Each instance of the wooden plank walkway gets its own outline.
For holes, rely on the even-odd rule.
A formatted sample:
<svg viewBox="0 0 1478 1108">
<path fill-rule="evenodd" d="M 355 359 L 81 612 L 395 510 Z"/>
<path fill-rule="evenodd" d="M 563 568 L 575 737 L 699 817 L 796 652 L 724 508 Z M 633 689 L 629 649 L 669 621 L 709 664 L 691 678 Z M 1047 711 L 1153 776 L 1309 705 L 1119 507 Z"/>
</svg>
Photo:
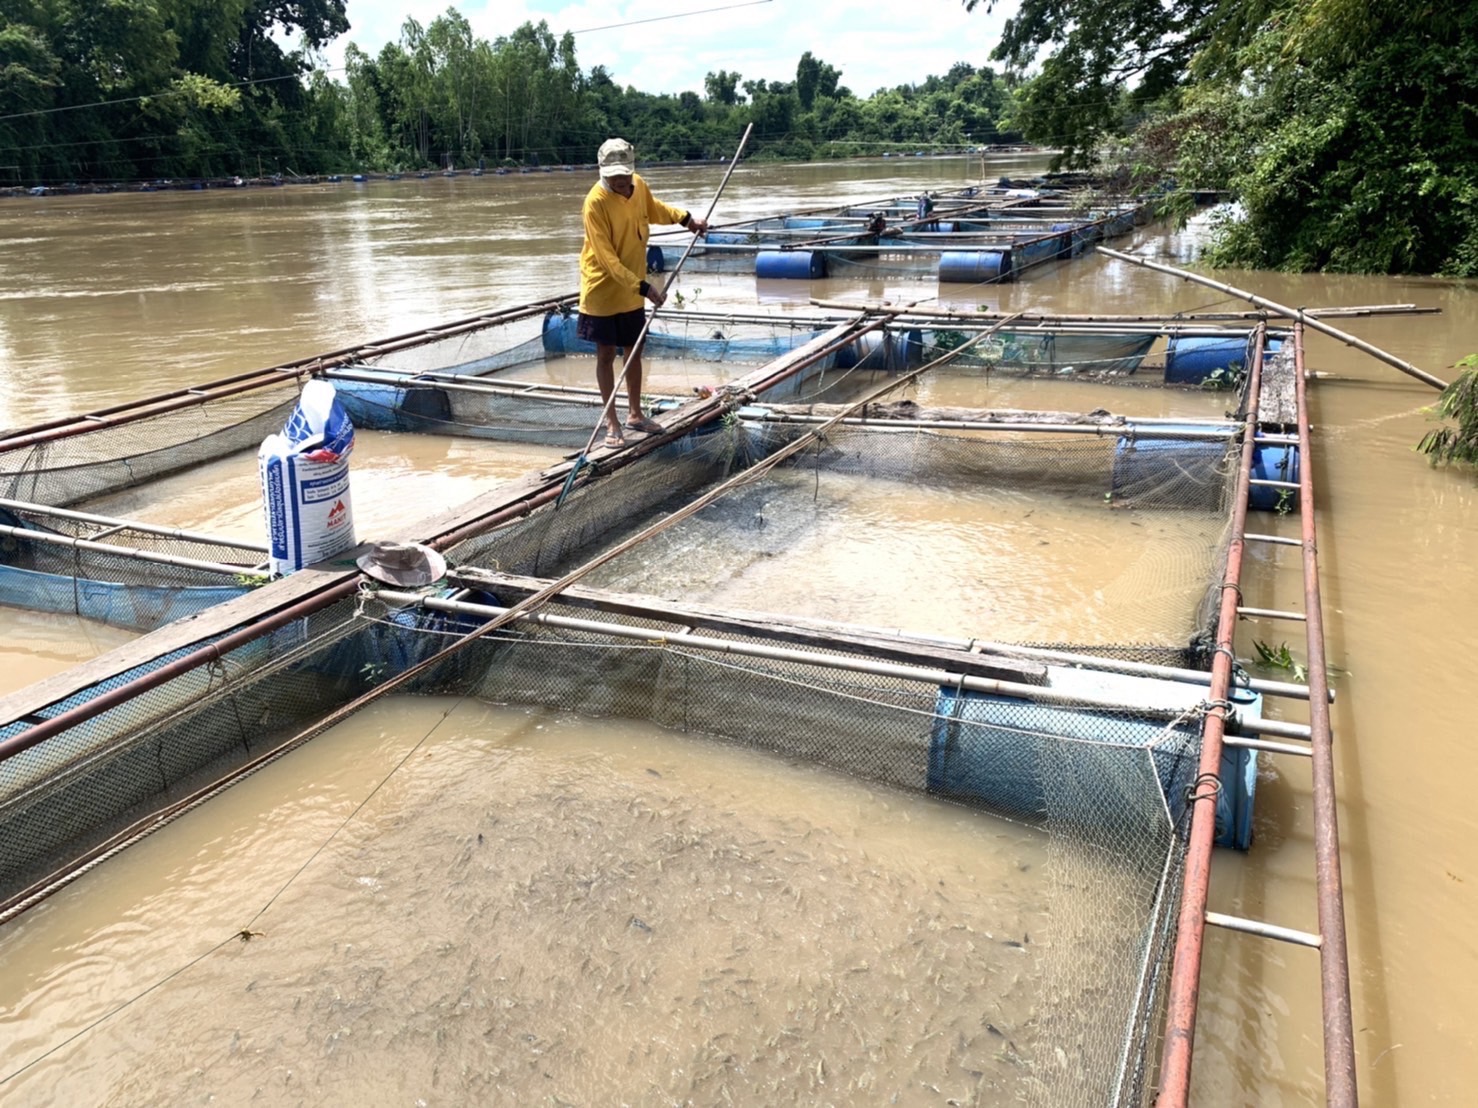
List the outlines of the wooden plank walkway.
<svg viewBox="0 0 1478 1108">
<path fill-rule="evenodd" d="M 1278 352 L 1264 361 L 1258 404 L 1258 421 L 1261 426 L 1297 426 L 1296 372 L 1293 343 L 1285 342 Z"/>
</svg>

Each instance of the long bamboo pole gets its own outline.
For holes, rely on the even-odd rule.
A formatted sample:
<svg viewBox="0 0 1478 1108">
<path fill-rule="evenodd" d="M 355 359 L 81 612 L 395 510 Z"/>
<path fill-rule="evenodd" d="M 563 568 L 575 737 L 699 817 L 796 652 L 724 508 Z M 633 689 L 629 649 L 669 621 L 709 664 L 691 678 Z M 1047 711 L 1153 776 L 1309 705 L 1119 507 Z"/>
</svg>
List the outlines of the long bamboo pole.
<svg viewBox="0 0 1478 1108">
<path fill-rule="evenodd" d="M 1282 313 L 1265 309 L 1257 312 L 1202 312 L 1163 314 L 1079 314 L 1026 312 L 1019 314 L 1022 321 L 1097 323 L 1139 322 L 1144 323 L 1168 323 L 1215 321 L 1259 321 L 1286 318 Z M 1303 317 L 1364 316 L 1395 314 L 1441 314 L 1442 308 L 1420 307 L 1413 304 L 1389 304 L 1305 309 L 1299 309 Z M 1010 313 L 920 306 L 907 309 L 907 315 L 955 320 L 994 319 Z M 809 301 L 814 306 L 829 309 L 901 312 L 905 310 L 899 305 L 873 301 L 864 302 L 814 298 Z M 695 317 L 702 313 L 692 312 Z"/>
<path fill-rule="evenodd" d="M 1047 686 L 973 675 L 946 668 L 835 654 L 820 654 L 813 650 L 740 641 L 682 631 L 656 631 L 647 627 L 527 611 L 509 616 L 512 621 L 599 634 L 613 638 L 733 656 L 783 661 L 825 668 L 899 679 L 1031 700 L 1039 703 L 1123 711 L 1135 710 L 1120 699 L 1091 697 L 1080 689 L 1062 690 Z M 380 588 L 374 594 L 395 606 L 414 605 L 433 611 L 466 614 L 492 621 L 509 615 L 513 608 L 445 599 L 420 593 Z M 1147 705 L 1142 707 L 1147 716 L 1175 718 L 1184 708 Z M 842 649 L 845 644 L 833 643 L 833 648 Z"/>
<path fill-rule="evenodd" d="M 33 516 L 40 516 L 86 523 L 112 529 L 124 529 L 189 542 L 252 550 L 256 552 L 267 553 L 267 545 L 212 534 L 157 525 L 141 521 L 101 515 L 8 498 L 0 498 L 0 507 Z"/>
<path fill-rule="evenodd" d="M 147 563 L 196 570 L 220 576 L 238 577 L 253 572 L 253 565 L 220 563 L 134 548 L 108 544 L 46 531 L 0 525 L 0 535 L 19 540 L 69 548 Z"/>
<path fill-rule="evenodd" d="M 1300 309 L 1287 307 L 1252 293 L 1192 272 L 1116 251 L 1102 246 L 1096 246 L 1097 251 L 1103 255 L 1197 283 L 1277 312 L 1284 317 L 1298 321 L 1369 355 L 1439 390 L 1447 388 L 1447 382 L 1367 342 L 1336 328 Z"/>
</svg>

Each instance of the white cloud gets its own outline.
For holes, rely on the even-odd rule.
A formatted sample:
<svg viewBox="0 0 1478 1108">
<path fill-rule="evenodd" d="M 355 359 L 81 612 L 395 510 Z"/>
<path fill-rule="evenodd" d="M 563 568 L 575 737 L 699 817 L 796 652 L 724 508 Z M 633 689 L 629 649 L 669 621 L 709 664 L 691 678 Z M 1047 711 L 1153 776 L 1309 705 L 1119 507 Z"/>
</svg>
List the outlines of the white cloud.
<svg viewBox="0 0 1478 1108">
<path fill-rule="evenodd" d="M 341 66 L 344 46 L 351 41 L 372 54 L 397 37 L 408 15 L 425 25 L 452 6 L 462 11 L 479 37 L 493 40 L 528 22 L 546 21 L 557 38 L 566 30 L 577 31 L 576 56 L 582 71 L 603 64 L 618 84 L 653 93 L 702 92 L 704 75 L 720 69 L 737 70 L 743 79 L 794 80 L 797 59 L 806 51 L 842 71 L 841 83 L 863 98 L 880 88 L 922 82 L 927 76 L 944 74 L 956 61 L 986 67 L 1005 18 L 1015 10 L 1015 2 L 1001 3 L 988 15 L 982 2 L 973 13 L 966 12 L 960 0 L 916 0 L 904 5 L 861 4 L 830 0 L 782 0 L 650 23 L 634 22 L 717 7 L 734 0 L 680 0 L 663 8 L 627 0 L 560 4 L 554 0 L 467 0 L 449 5 L 408 0 L 348 0 L 351 32 L 327 48 L 328 65 Z M 596 31 L 587 29 L 623 23 L 634 25 Z"/>
</svg>

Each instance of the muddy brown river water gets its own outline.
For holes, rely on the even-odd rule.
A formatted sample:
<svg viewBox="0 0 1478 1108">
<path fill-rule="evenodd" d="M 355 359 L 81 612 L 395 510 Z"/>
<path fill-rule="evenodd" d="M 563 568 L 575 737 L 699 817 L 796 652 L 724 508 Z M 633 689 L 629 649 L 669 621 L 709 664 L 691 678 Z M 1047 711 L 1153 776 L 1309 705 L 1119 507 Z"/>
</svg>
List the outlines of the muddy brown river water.
<svg viewBox="0 0 1478 1108">
<path fill-rule="evenodd" d="M 0 1087 L 5 1104 L 241 1102 L 362 1103 L 745 1103 L 1000 1103 L 1032 1043 L 1018 989 L 1033 953 L 971 932 L 983 917 L 1031 932 L 1039 841 L 1015 826 L 644 727 L 478 705 L 390 702 L 358 717 L 97 870 L 0 932 L 0 1079 L 65 1044 Z M 1478 823 L 1468 791 L 1478 763 L 1467 706 L 1478 628 L 1478 477 L 1431 468 L 1414 453 L 1434 392 L 1316 334 L 1309 339 L 1323 585 L 1331 663 L 1344 868 L 1361 1092 L 1368 1104 L 1470 1104 L 1478 1079 Z M 574 288 L 582 175 L 558 173 L 234 192 L 4 199 L 0 212 L 0 425 L 13 427 Z M 1317 958 L 1310 951 L 1210 931 L 1194 1074 L 1197 1103 L 1293 1105 L 1318 1102 L 1322 1088 Z M 1440 280 L 1228 272 L 1221 279 L 1296 306 L 1416 302 L 1442 315 L 1346 321 L 1346 329 L 1438 375 L 1478 346 L 1478 287 Z M 1315 929 L 1307 766 L 1263 761 L 1252 852 L 1216 854 L 1212 908 Z M 465 498 L 554 454 L 367 434 L 356 456 L 359 530 Z M 1161 312 L 1227 305 L 1215 292 L 1101 258 L 1085 258 L 981 291 L 948 290 L 945 302 L 1080 312 Z M 925 160 L 740 169 L 722 200 L 719 219 L 978 181 L 978 165 Z M 130 637 L 73 620 L 0 610 L 0 689 L 17 688 Z M 691 273 L 681 284 L 700 307 L 804 308 L 809 297 L 937 299 L 933 282 L 777 284 L 739 275 Z M 182 523 L 249 535 L 251 477 L 231 469 L 152 502 Z M 769 571 L 754 592 L 801 611 L 866 572 L 869 557 L 904 565 L 916 552 L 881 542 L 837 556 L 816 579 Z M 921 533 L 962 534 L 989 560 L 994 532 L 973 513 L 1015 510 L 963 494 L 888 507 Z M 1099 580 L 1104 568 L 1072 547 L 1096 526 L 1062 508 L 1038 522 L 1055 547 L 1041 568 L 1070 594 Z M 1244 572 L 1249 605 L 1286 609 L 1302 602 L 1297 549 L 1256 547 Z M 999 382 L 989 396 L 999 406 L 1113 406 L 1109 397 Z M 651 173 L 657 196 L 701 207 L 723 172 L 711 167 Z M 1119 245 L 1180 264 L 1193 259 L 1197 233 L 1145 227 Z M 944 586 L 909 599 L 912 625 L 963 634 L 961 609 Z M 191 963 L 252 916 L 307 863 L 255 926 L 263 935 Z M 1245 657 L 1256 639 L 1303 648 L 1287 625 L 1246 622 L 1237 642 Z M 1140 414 L 1198 414 L 1203 398 L 1145 393 Z M 416 755 L 318 857 L 314 851 L 412 748 Z M 644 887 L 629 870 L 668 857 L 673 879 Z M 942 377 L 919 388 L 920 401 L 963 402 Z M 89 1032 L 94 1020 L 189 964 L 165 984 Z M 1296 535 L 1296 520 L 1270 518 L 1255 529 Z M 133 511 L 127 494 L 103 510 Z"/>
</svg>

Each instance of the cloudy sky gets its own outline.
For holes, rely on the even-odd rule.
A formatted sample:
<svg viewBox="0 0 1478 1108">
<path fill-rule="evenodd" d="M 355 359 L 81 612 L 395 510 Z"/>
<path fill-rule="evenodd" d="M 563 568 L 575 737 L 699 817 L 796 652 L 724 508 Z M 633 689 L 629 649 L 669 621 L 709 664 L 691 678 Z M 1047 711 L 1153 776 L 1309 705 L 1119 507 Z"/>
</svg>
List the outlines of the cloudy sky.
<svg viewBox="0 0 1478 1108">
<path fill-rule="evenodd" d="M 582 71 L 604 64 L 618 83 L 654 93 L 702 92 L 704 74 L 721 69 L 738 70 L 743 79 L 794 80 L 797 59 L 807 50 L 842 71 L 841 83 L 863 98 L 877 90 L 945 73 L 957 61 L 986 66 L 1005 15 L 1016 8 L 1015 0 L 997 4 L 997 13 L 986 14 L 984 1 L 970 14 L 959 0 L 916 0 L 892 4 L 836 0 L 674 0 L 661 4 L 616 0 L 569 3 L 558 0 L 460 0 L 452 5 L 462 11 L 479 37 L 494 40 L 528 21 L 546 20 L 557 37 L 567 30 L 576 32 L 577 58 Z M 351 41 L 372 54 L 397 37 L 408 15 L 427 25 L 450 5 L 422 0 L 347 0 L 351 31 L 326 50 L 329 66 L 341 66 L 344 46 Z M 610 26 L 684 13 L 702 13 L 621 27 Z"/>
</svg>

